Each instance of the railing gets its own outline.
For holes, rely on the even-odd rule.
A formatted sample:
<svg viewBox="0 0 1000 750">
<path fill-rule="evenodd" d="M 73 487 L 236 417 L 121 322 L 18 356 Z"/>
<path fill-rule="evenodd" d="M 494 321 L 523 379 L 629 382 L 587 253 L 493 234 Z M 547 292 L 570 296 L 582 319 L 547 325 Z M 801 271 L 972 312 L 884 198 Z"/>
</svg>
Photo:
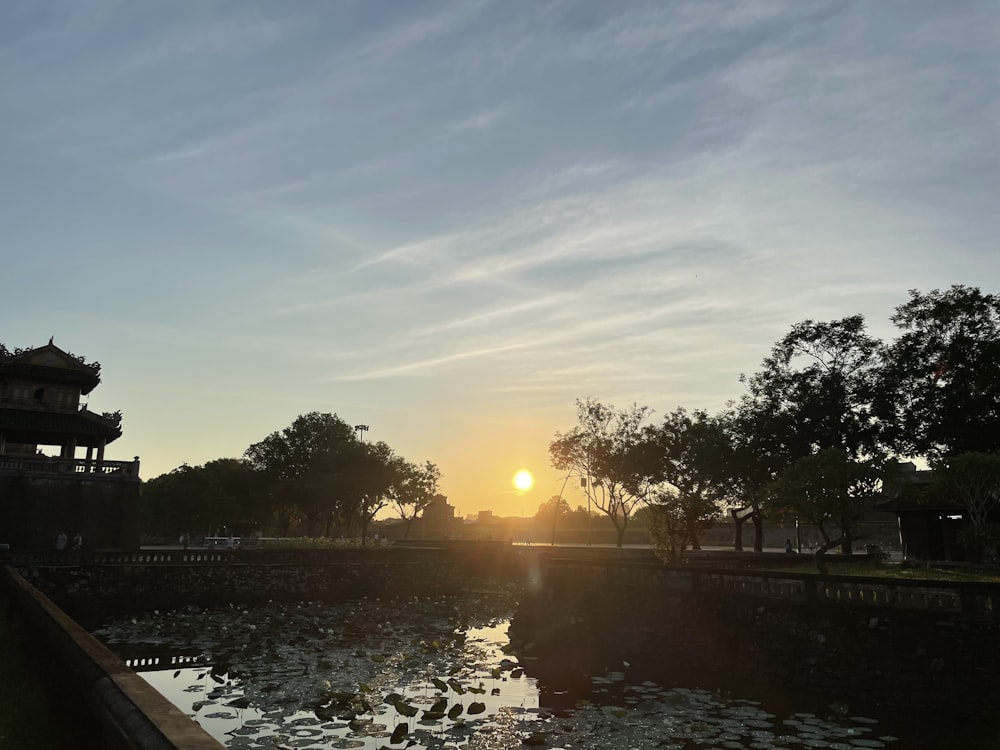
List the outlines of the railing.
<svg viewBox="0 0 1000 750">
<path fill-rule="evenodd" d="M 104 480 L 139 481 L 139 460 L 120 461 L 55 458 L 43 457 L 20 458 L 9 456 L 0 456 L 0 474 L 20 474 L 64 476 L 71 475 L 85 475 L 89 478 L 98 478 Z"/>
<path fill-rule="evenodd" d="M 858 576 L 819 576 L 796 573 L 696 568 L 664 565 L 657 560 L 589 558 L 581 557 L 552 558 L 540 563 L 544 589 L 554 592 L 590 587 L 627 592 L 642 596 L 679 592 L 710 596 L 734 596 L 824 605 L 932 612 L 973 614 L 990 618 L 1000 618 L 1000 585 L 972 582 L 934 582 Z M 336 550 L 314 549 L 187 549 L 0 552 L 0 562 L 20 567 L 121 566 L 155 567 L 160 566 L 301 566 L 393 564 L 405 565 L 426 563 L 427 550 L 399 548 Z M 538 565 L 527 566 L 537 574 Z"/>
<path fill-rule="evenodd" d="M 79 551 L 67 550 L 48 550 L 28 551 L 20 550 L 0 551 L 0 564 L 9 564 L 19 568 L 42 567 L 135 566 L 149 567 L 168 566 L 270 566 L 390 563 L 397 564 L 410 564 L 424 559 L 420 551 L 400 550 L 385 548 L 331 549 L 212 549 L 203 548 L 173 549 L 109 550 L 100 549 Z"/>
<path fill-rule="evenodd" d="M 135 672 L 152 671 L 198 667 L 210 664 L 209 656 L 202 654 L 179 654 L 163 651 L 165 652 L 149 652 L 123 658 L 124 663 Z"/>
</svg>

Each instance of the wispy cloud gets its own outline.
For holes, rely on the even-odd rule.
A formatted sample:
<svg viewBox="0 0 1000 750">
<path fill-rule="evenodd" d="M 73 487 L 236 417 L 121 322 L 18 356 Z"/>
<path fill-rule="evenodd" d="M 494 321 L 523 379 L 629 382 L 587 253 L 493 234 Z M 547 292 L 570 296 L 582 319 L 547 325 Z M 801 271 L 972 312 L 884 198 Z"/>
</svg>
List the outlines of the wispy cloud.
<svg viewBox="0 0 1000 750">
<path fill-rule="evenodd" d="M 448 124 L 445 129 L 453 133 L 460 133 L 464 131 L 482 131 L 486 130 L 508 113 L 505 109 L 493 109 L 485 111 L 478 112 L 462 119 Z"/>
<path fill-rule="evenodd" d="M 742 3 L 705 1 L 605 3 L 491 3 L 176 4 L 153 7 L 51 0 L 43 13 L 30 3 L 0 6 L 0 79 L 6 102 L 0 130 L 5 238 L 15 252 L 6 273 L 21 280 L 3 299 L 23 317 L 23 335 L 47 337 L 53 324 L 76 325 L 73 349 L 127 362 L 147 393 L 165 387 L 160 372 L 191 394 L 192 414 L 214 408 L 227 377 L 254 397 L 253 419 L 280 424 L 295 403 L 378 414 L 388 439 L 396 430 L 448 468 L 468 463 L 446 436 L 428 433 L 418 415 L 431 411 L 449 423 L 536 420 L 542 433 L 572 415 L 572 398 L 585 395 L 656 406 L 719 405 L 738 392 L 737 374 L 755 368 L 771 343 L 797 320 L 864 312 L 884 336 L 893 333 L 886 317 L 907 290 L 962 282 L 998 287 L 996 194 L 1000 187 L 1000 27 L 995 7 L 809 0 Z M 164 430 L 163 463 L 184 438 Z M 246 425 L 247 413 L 230 415 L 226 425 Z M 39 311 L 36 289 L 45 287 L 49 302 Z M 279 410 L 258 393 L 286 398 Z"/>
</svg>

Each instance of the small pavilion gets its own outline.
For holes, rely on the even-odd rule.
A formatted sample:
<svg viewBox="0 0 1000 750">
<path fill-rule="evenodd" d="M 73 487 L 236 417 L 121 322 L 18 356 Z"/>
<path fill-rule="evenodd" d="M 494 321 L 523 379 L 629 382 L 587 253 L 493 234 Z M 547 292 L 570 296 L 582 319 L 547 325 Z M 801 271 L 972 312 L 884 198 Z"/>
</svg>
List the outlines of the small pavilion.
<svg viewBox="0 0 1000 750">
<path fill-rule="evenodd" d="M 0 542 L 19 548 L 45 548 L 60 531 L 68 535 L 81 534 L 89 546 L 135 546 L 138 531 L 130 528 L 138 510 L 125 506 L 138 504 L 139 461 L 106 461 L 105 448 L 122 435 L 120 412 L 98 414 L 81 405 L 81 398 L 90 394 L 100 382 L 100 366 L 58 348 L 51 339 L 46 346 L 11 353 L 0 347 Z"/>
<path fill-rule="evenodd" d="M 100 365 L 86 363 L 55 346 L 51 340 L 46 346 L 6 356 L 0 355 L 0 456 L 28 458 L 45 455 L 39 446 L 57 446 L 59 459 L 76 459 L 77 448 L 86 448 L 86 464 L 103 462 L 106 445 L 121 436 L 120 415 L 99 415 L 80 407 L 81 396 L 89 395 L 100 382 Z"/>
</svg>

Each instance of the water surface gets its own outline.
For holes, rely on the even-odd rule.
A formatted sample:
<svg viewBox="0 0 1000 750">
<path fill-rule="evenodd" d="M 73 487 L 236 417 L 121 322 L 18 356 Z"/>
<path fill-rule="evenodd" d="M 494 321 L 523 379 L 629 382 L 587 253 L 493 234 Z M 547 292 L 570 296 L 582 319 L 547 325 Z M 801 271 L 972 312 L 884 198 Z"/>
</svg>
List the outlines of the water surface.
<svg viewBox="0 0 1000 750">
<path fill-rule="evenodd" d="M 874 718 L 842 712 L 834 718 L 807 712 L 779 715 L 757 701 L 677 686 L 665 687 L 653 681 L 630 682 L 625 667 L 588 676 L 585 694 L 569 695 L 532 677 L 533 661 L 510 655 L 506 632 L 511 602 L 486 596 L 470 600 L 416 598 L 403 601 L 289 605 L 164 613 L 113 622 L 97 632 L 161 693 L 228 747 L 261 748 L 526 748 L 660 748 L 682 750 L 722 748 L 831 748 L 840 749 L 899 747 L 900 743 Z M 561 710 L 540 704 L 543 695 Z"/>
</svg>

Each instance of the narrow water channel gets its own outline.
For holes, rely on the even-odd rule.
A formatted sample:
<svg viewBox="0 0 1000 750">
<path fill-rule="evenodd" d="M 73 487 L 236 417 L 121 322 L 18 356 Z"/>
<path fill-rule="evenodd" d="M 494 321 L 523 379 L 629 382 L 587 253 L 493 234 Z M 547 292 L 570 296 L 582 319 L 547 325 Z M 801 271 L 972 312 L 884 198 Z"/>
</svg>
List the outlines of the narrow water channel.
<svg viewBox="0 0 1000 750">
<path fill-rule="evenodd" d="M 237 748 L 490 748 L 661 748 L 680 750 L 723 748 L 831 748 L 840 749 L 909 747 L 873 717 L 842 712 L 834 718 L 804 711 L 780 715 L 754 699 L 722 696 L 706 690 L 630 681 L 627 667 L 587 676 L 588 684 L 577 696 L 533 677 L 533 661 L 510 654 L 506 633 L 509 604 L 486 597 L 471 601 L 416 599 L 399 602 L 366 601 L 340 605 L 308 604 L 154 614 L 110 623 L 96 632 L 159 691 L 227 746 Z"/>
</svg>

